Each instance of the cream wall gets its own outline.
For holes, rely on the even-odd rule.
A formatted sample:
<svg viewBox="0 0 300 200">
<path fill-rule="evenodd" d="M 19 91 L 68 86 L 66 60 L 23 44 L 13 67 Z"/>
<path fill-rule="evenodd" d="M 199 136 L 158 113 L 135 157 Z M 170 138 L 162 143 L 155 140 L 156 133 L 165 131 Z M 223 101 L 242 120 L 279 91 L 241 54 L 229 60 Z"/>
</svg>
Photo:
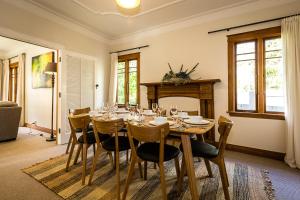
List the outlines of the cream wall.
<svg viewBox="0 0 300 200">
<path fill-rule="evenodd" d="M 231 34 L 275 26 L 279 26 L 279 22 L 277 22 L 244 28 L 228 32 L 224 32 L 213 34 L 208 34 L 207 32 L 215 29 L 238 25 L 253 21 L 268 19 L 287 15 L 295 13 L 300 10 L 300 2 L 298 1 L 293 3 L 256 11 L 251 13 L 245 7 L 245 14 L 237 16 L 213 20 L 207 18 L 208 22 L 201 21 L 197 24 L 189 25 L 188 22 L 180 28 L 169 28 L 168 32 L 164 28 L 130 37 L 116 41 L 110 49 L 115 50 L 125 49 L 147 44 L 151 46 L 141 50 L 141 82 L 145 82 L 160 81 L 165 73 L 168 71 L 168 61 L 173 66 L 175 71 L 179 70 L 181 64 L 190 68 L 198 62 L 200 63 L 196 73 L 192 75 L 194 79 L 200 77 L 204 79 L 215 78 L 221 79 L 221 83 L 215 84 L 215 116 L 225 115 L 228 107 L 227 90 L 228 85 L 227 56 L 227 34 Z M 229 138 L 228 142 L 232 144 L 256 148 L 280 152 L 285 152 L 285 135 L 284 137 L 285 122 L 281 120 L 273 120 L 231 117 L 234 122 L 234 126 Z M 198 107 L 198 103 L 194 101 L 179 98 L 169 100 L 163 98 L 162 102 L 167 108 L 171 103 L 176 103 L 182 107 L 190 109 Z M 146 92 L 145 88 L 141 86 L 141 104 L 147 106 Z"/>
<path fill-rule="evenodd" d="M 62 80 L 63 74 L 60 73 L 65 70 L 59 67 L 65 67 L 63 58 L 64 59 L 68 52 L 76 53 L 81 56 L 91 57 L 95 59 L 96 66 L 95 75 L 97 84 L 99 84 L 99 93 L 96 94 L 96 106 L 106 101 L 108 94 L 108 87 L 109 79 L 106 75 L 110 73 L 110 67 L 109 47 L 107 44 L 107 40 L 75 24 L 71 24 L 51 13 L 44 11 L 37 7 L 23 0 L 12 1 L 8 0 L 0 0 L 0 35 L 15 38 L 55 49 L 59 49 L 59 56 L 62 56 L 62 61 L 59 65 L 58 86 L 59 90 L 62 91 L 62 98 L 59 99 L 58 104 L 58 128 L 61 128 L 61 133 L 58 137 L 58 143 L 61 144 L 67 142 L 69 136 L 65 133 L 66 119 L 66 104 L 65 97 L 66 86 Z"/>
</svg>

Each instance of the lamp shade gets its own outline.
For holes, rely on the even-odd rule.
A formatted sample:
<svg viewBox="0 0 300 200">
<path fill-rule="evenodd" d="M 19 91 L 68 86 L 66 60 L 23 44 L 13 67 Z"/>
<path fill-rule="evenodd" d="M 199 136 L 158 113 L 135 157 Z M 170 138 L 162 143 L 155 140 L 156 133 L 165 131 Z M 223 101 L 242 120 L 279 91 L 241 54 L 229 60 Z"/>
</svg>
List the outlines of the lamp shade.
<svg viewBox="0 0 300 200">
<path fill-rule="evenodd" d="M 57 63 L 51 62 L 49 62 L 46 67 L 44 72 L 48 74 L 51 74 L 57 72 Z"/>
</svg>

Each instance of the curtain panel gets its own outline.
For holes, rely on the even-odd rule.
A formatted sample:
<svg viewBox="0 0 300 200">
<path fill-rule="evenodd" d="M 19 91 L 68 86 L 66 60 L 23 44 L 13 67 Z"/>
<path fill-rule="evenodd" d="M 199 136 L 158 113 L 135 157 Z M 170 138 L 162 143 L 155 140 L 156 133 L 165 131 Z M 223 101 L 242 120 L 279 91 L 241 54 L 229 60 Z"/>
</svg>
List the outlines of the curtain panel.
<svg viewBox="0 0 300 200">
<path fill-rule="evenodd" d="M 9 60 L 4 60 L 3 63 L 3 74 L 2 79 L 3 77 L 2 84 L 2 92 L 1 90 L 2 96 L 1 94 L 2 98 L 2 101 L 8 101 L 9 87 Z"/>
<path fill-rule="evenodd" d="M 117 94 L 117 78 L 118 60 L 118 54 L 114 53 L 112 54 L 111 55 L 111 70 L 110 75 L 109 92 L 109 96 L 108 101 L 111 105 L 112 104 L 116 102 Z"/>
<path fill-rule="evenodd" d="M 285 114 L 286 124 L 286 155 L 285 160 L 287 164 L 291 167 L 296 168 L 300 168 L 300 16 L 296 16 L 283 19 L 281 25 L 282 30 L 283 52 L 283 56 L 285 71 L 286 93 L 286 110 Z"/>
</svg>

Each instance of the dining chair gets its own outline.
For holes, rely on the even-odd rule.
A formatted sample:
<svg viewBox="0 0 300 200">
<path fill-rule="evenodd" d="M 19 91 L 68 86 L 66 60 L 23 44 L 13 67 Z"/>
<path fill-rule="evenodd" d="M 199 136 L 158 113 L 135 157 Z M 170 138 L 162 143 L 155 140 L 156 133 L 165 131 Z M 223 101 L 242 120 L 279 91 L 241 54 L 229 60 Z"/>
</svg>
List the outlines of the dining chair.
<svg viewBox="0 0 300 200">
<path fill-rule="evenodd" d="M 69 114 L 77 115 L 80 114 L 88 114 L 90 111 L 91 110 L 90 107 L 86 107 L 86 108 L 75 109 L 71 111 L 71 109 L 69 109 Z M 67 154 L 68 154 L 70 147 L 70 146 L 72 142 L 72 135 L 70 135 L 67 146 L 66 153 Z M 81 131 L 83 130 L 80 129 L 76 130 L 76 133 L 83 132 Z M 93 130 L 92 126 L 89 126 L 89 131 L 92 131 Z"/>
<path fill-rule="evenodd" d="M 176 168 L 177 178 L 178 178 L 180 173 L 179 168 L 179 164 L 178 157 L 180 150 L 176 147 L 165 143 L 166 137 L 169 133 L 169 124 L 165 124 L 155 127 L 141 126 L 128 123 L 128 135 L 131 147 L 132 154 L 128 174 L 126 180 L 125 188 L 123 194 L 122 199 L 125 200 L 129 187 L 130 182 L 134 171 L 135 163 L 143 161 L 147 162 L 148 161 L 158 163 L 160 171 L 160 177 L 162 193 L 163 199 L 167 199 L 166 187 L 164 169 L 164 162 L 174 159 Z M 136 147 L 134 143 L 134 138 L 140 142 L 140 145 Z"/>
<path fill-rule="evenodd" d="M 191 140 L 192 153 L 193 157 L 200 157 L 204 158 L 204 160 L 209 176 L 209 177 L 213 177 L 212 171 L 209 160 L 210 161 L 214 163 L 218 166 L 222 184 L 225 197 L 226 200 L 230 199 L 228 188 L 229 187 L 229 183 L 225 164 L 224 157 L 224 153 L 227 141 L 228 136 L 233 125 L 233 122 L 225 117 L 224 116 L 220 116 L 218 120 L 218 131 L 220 135 L 219 142 L 217 146 L 214 146 L 205 142 L 197 140 Z M 183 180 L 183 177 L 185 173 L 186 169 L 185 163 L 183 158 L 180 176 L 178 183 L 180 189 L 182 184 Z M 182 144 L 180 148 L 182 152 Z"/>
<path fill-rule="evenodd" d="M 88 148 L 96 142 L 94 135 L 94 132 L 88 131 L 88 127 L 91 121 L 90 116 L 87 114 L 82 114 L 76 115 L 70 114 L 68 118 L 70 123 L 72 140 L 71 147 L 66 166 L 66 171 L 70 170 L 69 169 L 70 163 L 76 144 L 79 144 L 79 146 L 74 159 L 74 164 L 76 164 L 80 153 L 81 153 L 82 157 L 82 164 L 83 168 L 82 169 L 82 185 L 86 184 L 85 183 L 86 170 L 87 158 L 87 152 Z M 82 133 L 82 134 L 77 140 L 76 131 L 77 129 L 81 129 Z"/>
<path fill-rule="evenodd" d="M 119 136 L 119 132 L 124 125 L 124 122 L 122 118 L 113 120 L 106 120 L 102 118 L 93 118 L 94 133 L 96 141 L 96 152 L 94 156 L 93 161 L 92 167 L 89 180 L 89 185 L 91 185 L 98 158 L 101 152 L 105 151 L 108 152 L 114 152 L 115 161 L 114 164 L 116 171 L 117 194 L 117 199 L 120 199 L 120 178 L 119 165 L 120 161 L 119 152 L 128 150 L 131 148 L 129 140 L 127 136 Z M 111 136 L 107 139 L 103 140 L 101 140 L 100 136 L 104 134 L 98 134 L 100 133 L 104 133 Z M 134 140 L 134 145 L 138 145 L 138 140 Z M 141 167 L 140 170 L 141 172 Z"/>
</svg>

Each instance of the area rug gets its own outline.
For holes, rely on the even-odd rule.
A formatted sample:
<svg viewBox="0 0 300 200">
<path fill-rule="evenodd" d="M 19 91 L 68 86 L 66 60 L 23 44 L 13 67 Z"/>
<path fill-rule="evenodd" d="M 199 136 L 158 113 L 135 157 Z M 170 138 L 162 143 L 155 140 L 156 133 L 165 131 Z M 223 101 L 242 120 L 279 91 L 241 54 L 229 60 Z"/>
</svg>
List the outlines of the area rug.
<svg viewBox="0 0 300 200">
<path fill-rule="evenodd" d="M 62 155 L 34 165 L 30 167 L 23 169 L 23 171 L 64 199 L 77 200 L 77 199 L 90 200 L 100 200 L 116 199 L 116 185 L 115 173 L 107 155 L 103 154 L 98 160 L 97 169 L 95 172 L 92 185 L 81 185 L 81 175 L 82 169 L 80 161 L 77 165 L 71 166 L 69 172 L 65 171 L 67 155 Z M 262 170 L 248 166 L 244 164 L 227 161 L 226 166 L 230 185 L 229 190 L 230 196 L 232 200 L 271 200 L 275 199 L 274 192 L 267 170 Z M 159 174 L 159 170 L 154 168 L 152 162 L 148 166 L 148 175 L 147 180 L 141 179 L 137 167 L 128 192 L 127 199 L 137 200 L 154 199 L 161 199 L 161 195 Z M 212 164 L 213 178 L 209 178 L 205 167 L 204 162 L 195 162 L 195 167 L 198 191 L 200 195 L 200 199 L 209 200 L 219 200 L 224 199 L 224 195 L 218 169 L 216 165 Z M 186 200 L 191 199 L 186 176 L 184 180 L 182 192 L 178 192 L 176 175 L 174 161 L 165 163 L 165 169 L 168 195 L 168 199 L 173 200 Z M 122 155 L 120 168 L 121 180 L 121 191 L 123 191 L 128 168 L 128 164 Z M 91 155 L 88 160 L 88 166 L 87 170 L 86 183 L 88 182 L 92 159 Z"/>
</svg>

